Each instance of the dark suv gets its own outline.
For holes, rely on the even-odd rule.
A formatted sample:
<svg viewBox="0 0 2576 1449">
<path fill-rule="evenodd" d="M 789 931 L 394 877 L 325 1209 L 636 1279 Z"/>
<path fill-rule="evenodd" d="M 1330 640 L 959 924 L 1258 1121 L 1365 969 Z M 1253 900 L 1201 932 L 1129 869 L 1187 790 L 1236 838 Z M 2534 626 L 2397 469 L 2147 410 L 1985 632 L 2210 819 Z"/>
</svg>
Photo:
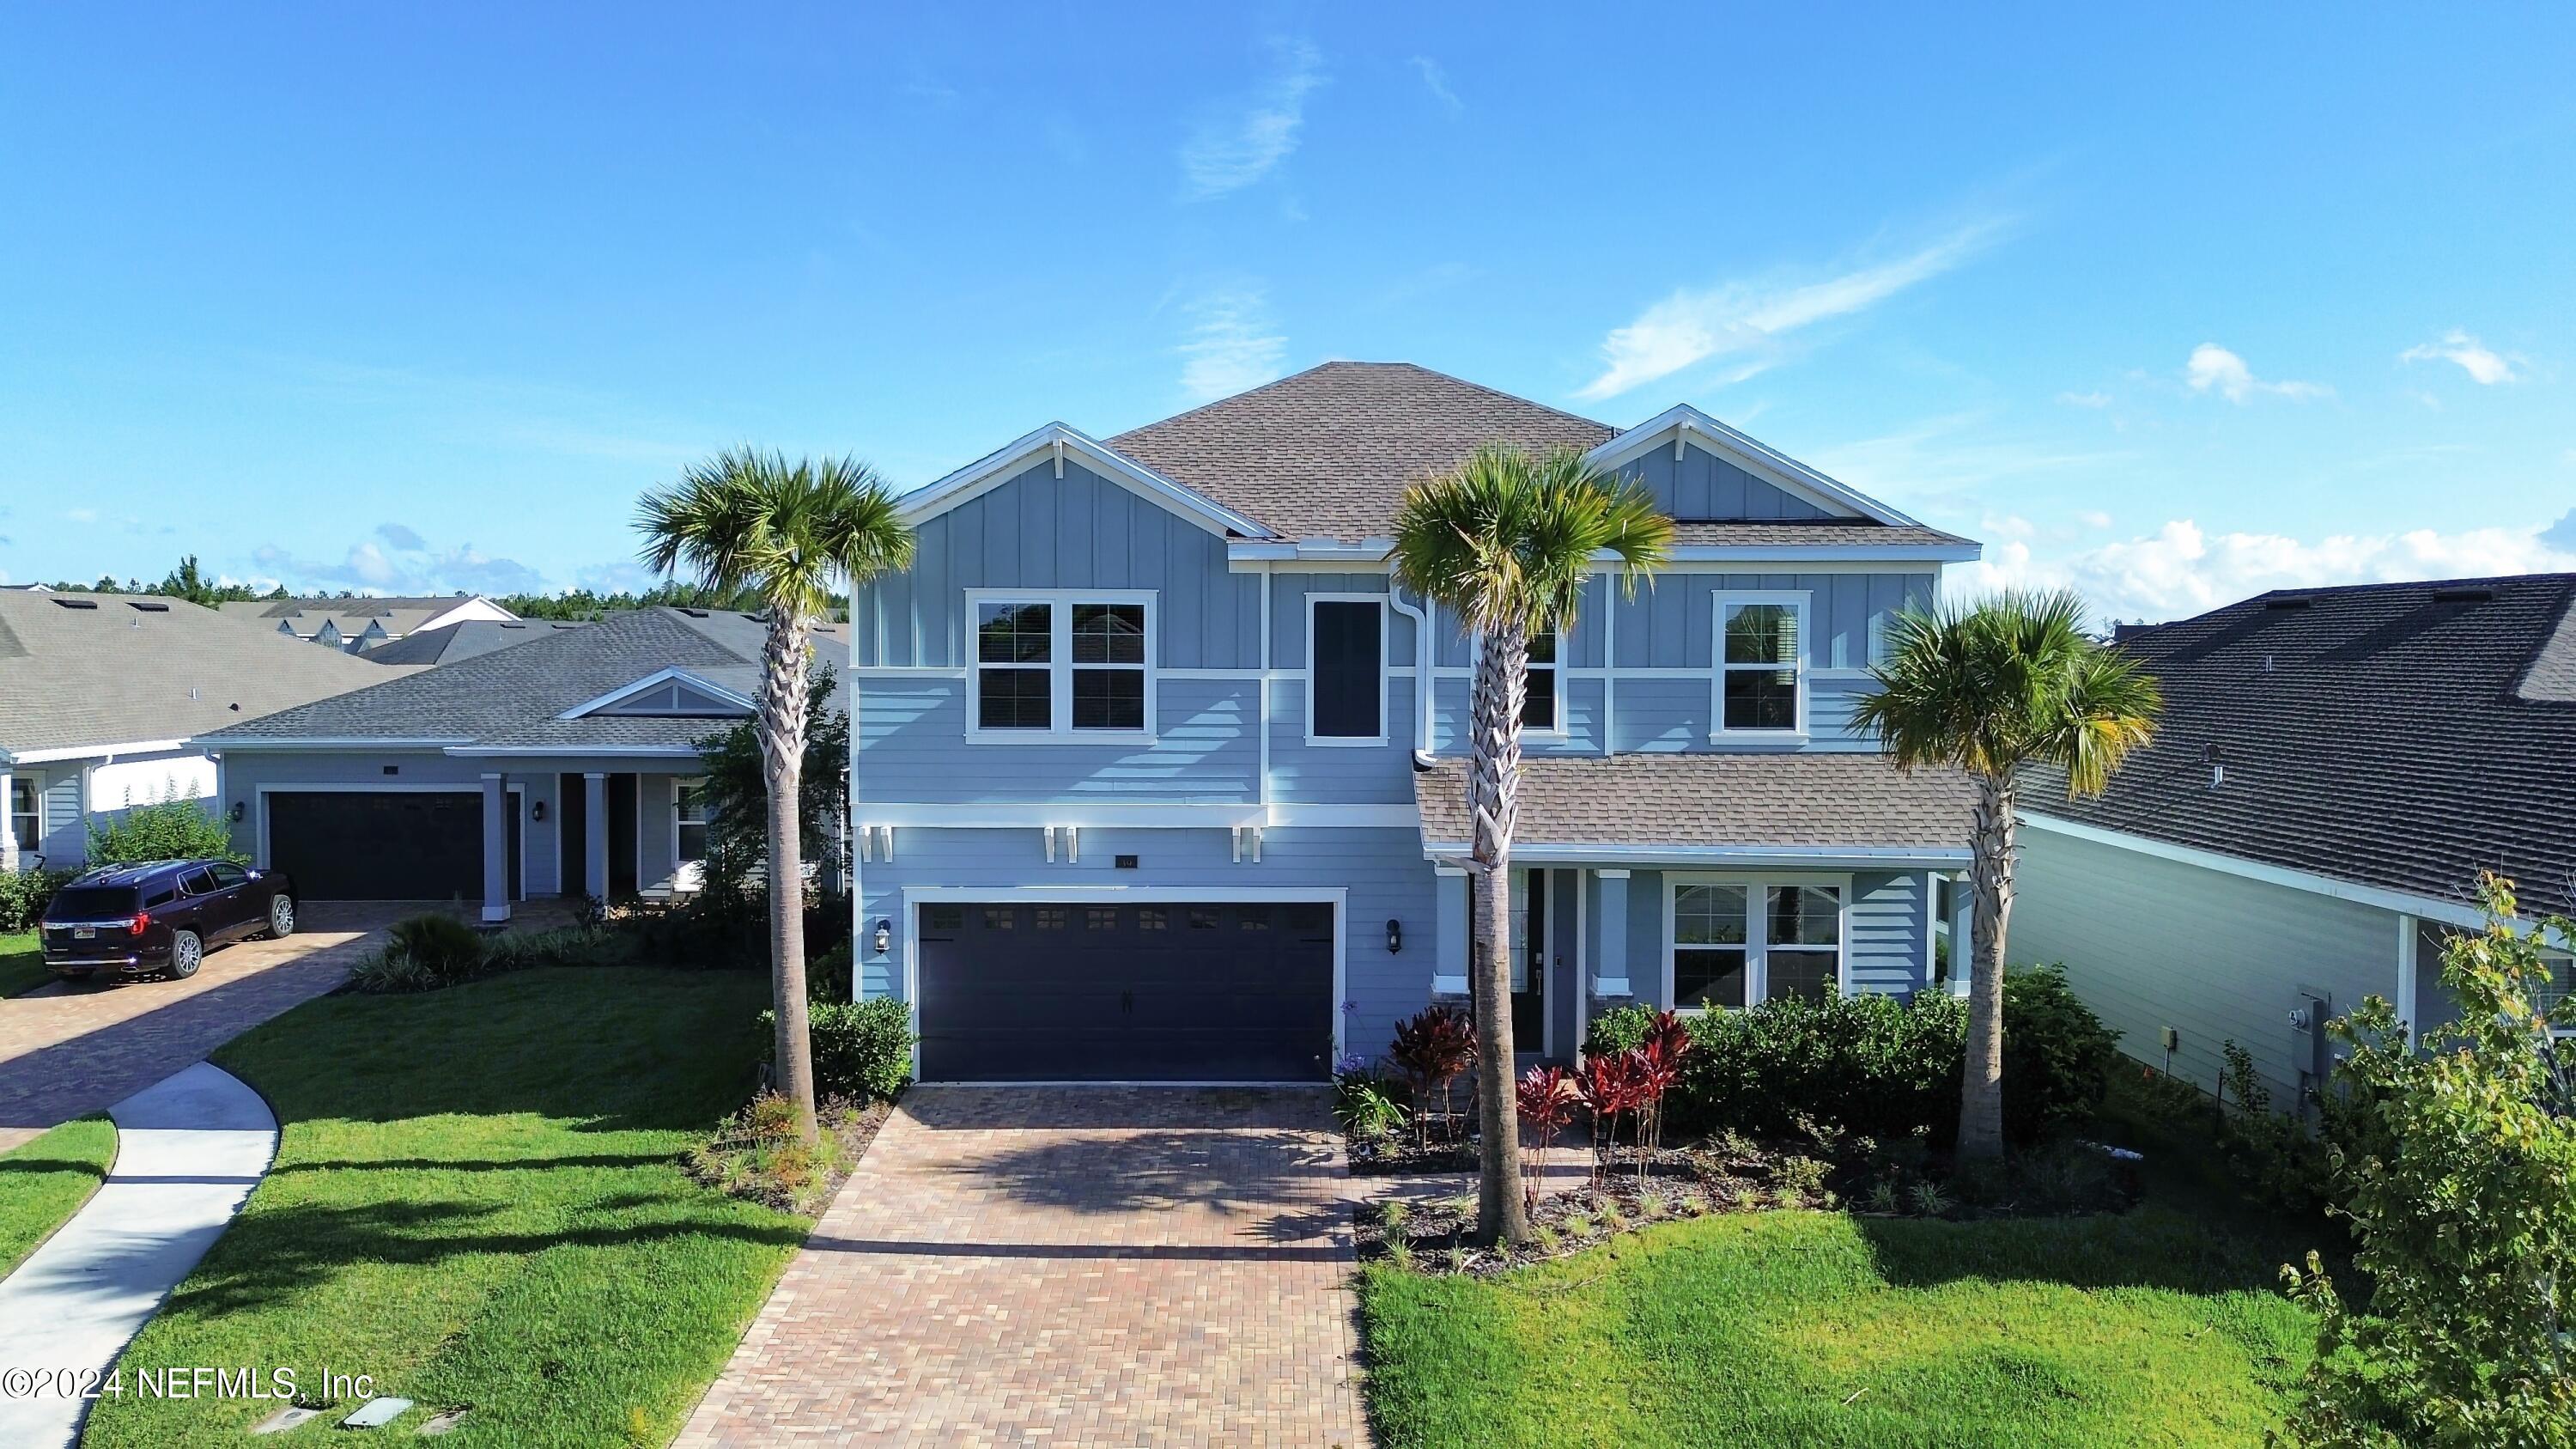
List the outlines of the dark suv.
<svg viewBox="0 0 2576 1449">
<path fill-rule="evenodd" d="M 228 860 L 189 860 L 109 867 L 85 873 L 58 890 L 44 911 L 40 926 L 44 963 L 55 976 L 132 975 L 162 972 L 181 979 L 196 974 L 207 950 L 224 941 L 261 934 L 282 937 L 296 929 L 295 900 L 291 879 L 282 873 L 250 871 Z"/>
</svg>

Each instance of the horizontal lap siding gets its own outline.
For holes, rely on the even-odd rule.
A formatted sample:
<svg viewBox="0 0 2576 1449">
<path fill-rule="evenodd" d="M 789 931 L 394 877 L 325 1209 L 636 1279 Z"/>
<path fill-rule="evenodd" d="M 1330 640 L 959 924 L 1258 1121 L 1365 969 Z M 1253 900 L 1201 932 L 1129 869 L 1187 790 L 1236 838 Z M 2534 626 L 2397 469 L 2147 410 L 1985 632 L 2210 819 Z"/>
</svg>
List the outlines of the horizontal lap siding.
<svg viewBox="0 0 2576 1449">
<path fill-rule="evenodd" d="M 1608 687 L 1602 678 L 1559 678 L 1559 721 L 1562 733 L 1524 732 L 1521 749 L 1526 756 L 1600 755 L 1603 701 Z M 1471 703 L 1471 680 L 1453 675 L 1436 681 L 1432 736 L 1434 753 L 1457 754 L 1466 751 Z"/>
<path fill-rule="evenodd" d="M 1713 668 L 1716 594 L 1803 590 L 1811 595 L 1806 655 L 1810 669 L 1862 668 L 1868 664 L 1872 628 L 1911 602 L 1930 602 L 1933 586 L 1932 574 L 1794 573 L 1726 574 L 1677 571 L 1660 576 L 1634 600 L 1616 604 L 1614 665 L 1624 668 Z"/>
<path fill-rule="evenodd" d="M 966 743 L 969 679 L 883 676 L 862 681 L 858 790 L 862 799 L 882 803 L 967 803 L 1036 800 L 1067 796 L 1165 802 L 1234 802 L 1256 798 L 1258 770 L 1257 681 L 1252 678 L 1158 680 L 1157 741 L 1151 745 L 1017 744 Z"/>
<path fill-rule="evenodd" d="M 1920 873 L 1862 873 L 1854 875 L 1846 957 L 1852 992 L 1909 995 L 1926 984 L 1928 913 L 1925 908 L 1925 876 Z"/>
<path fill-rule="evenodd" d="M 2171 1025 L 2181 1034 L 2174 1069 L 2208 1090 L 2217 1084 L 2223 1042 L 2233 1039 L 2248 1050 L 2282 1106 L 2295 1086 L 2286 1016 L 2298 1005 L 2301 985 L 2327 989 L 2335 1013 L 2348 1012 L 2368 994 L 2395 995 L 2398 916 L 2384 910 L 2244 878 L 2038 829 L 2025 828 L 2007 948 L 2012 964 L 2063 962 L 2077 994 L 2121 1036 L 2120 1049 L 2135 1059 L 2161 1064 L 2160 1028 Z"/>
<path fill-rule="evenodd" d="M 904 888 L 989 887 L 1002 900 L 1018 887 L 1119 887 L 1136 902 L 1151 902 L 1157 888 L 1200 890 L 1306 888 L 1347 889 L 1344 1001 L 1356 1009 L 1343 1015 L 1346 1051 L 1381 1055 L 1396 1021 L 1427 1004 L 1434 961 L 1432 870 L 1422 855 L 1418 832 L 1407 829 L 1275 829 L 1265 833 L 1259 862 L 1233 860 L 1230 832 L 1198 829 L 1099 829 L 1080 832 L 1079 863 L 1046 860 L 1043 833 L 1034 828 L 953 830 L 907 827 L 896 830 L 896 859 L 861 864 L 860 934 L 865 938 L 880 918 L 893 923 L 894 947 L 882 957 L 861 940 L 859 987 L 867 997 L 901 995 Z M 1386 921 L 1400 920 L 1406 938 L 1400 955 L 1386 950 Z M 1138 856 L 1138 870 L 1114 868 L 1121 852 Z"/>
<path fill-rule="evenodd" d="M 1386 721 L 1388 743 L 1381 746 L 1310 745 L 1306 739 L 1307 686 L 1301 678 L 1274 682 L 1270 765 L 1272 800 L 1276 803 L 1401 804 L 1412 802 L 1411 753 L 1414 735 L 1415 680 L 1407 675 L 1387 680 Z"/>
</svg>

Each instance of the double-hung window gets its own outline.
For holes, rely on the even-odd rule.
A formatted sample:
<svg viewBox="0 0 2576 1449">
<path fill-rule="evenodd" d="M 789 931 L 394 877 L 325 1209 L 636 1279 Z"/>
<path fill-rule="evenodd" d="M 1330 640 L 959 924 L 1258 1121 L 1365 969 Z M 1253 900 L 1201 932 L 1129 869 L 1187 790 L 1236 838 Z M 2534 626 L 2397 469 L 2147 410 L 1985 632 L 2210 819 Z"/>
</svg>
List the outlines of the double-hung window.
<svg viewBox="0 0 2576 1449">
<path fill-rule="evenodd" d="M 1715 599 L 1717 650 L 1713 736 L 1724 738 L 1800 737 L 1806 733 L 1807 704 L 1806 631 L 1809 596 L 1802 591 L 1719 595 Z"/>
<path fill-rule="evenodd" d="M 675 872 L 686 886 L 694 888 L 701 877 L 706 856 L 709 818 L 705 782 L 701 777 L 675 780 L 673 800 Z"/>
<path fill-rule="evenodd" d="M 1533 634 L 1528 642 L 1527 684 L 1521 720 L 1524 731 L 1553 734 L 1565 732 L 1561 717 L 1561 635 L 1553 629 Z"/>
<path fill-rule="evenodd" d="M 1669 898 L 1669 998 L 1677 1010 L 1736 1009 L 1774 998 L 1794 997 L 1821 1002 L 1838 991 L 1842 973 L 1844 885 L 1785 881 L 1680 879 L 1672 885 Z"/>
<path fill-rule="evenodd" d="M 7 828 L 13 832 L 20 854 L 34 854 L 39 848 L 43 834 L 39 806 L 40 797 L 35 780 L 23 775 L 12 775 L 9 788 Z"/>
<path fill-rule="evenodd" d="M 974 714 L 970 734 L 989 738 L 1070 739 L 1146 735 L 1151 731 L 1151 595 L 1078 591 L 1043 591 L 1035 594 L 970 596 L 975 625 Z"/>
<path fill-rule="evenodd" d="M 1381 595 L 1309 594 L 1308 601 L 1307 699 L 1310 743 L 1340 745 L 1382 744 L 1387 740 L 1387 717 L 1385 600 Z"/>
</svg>

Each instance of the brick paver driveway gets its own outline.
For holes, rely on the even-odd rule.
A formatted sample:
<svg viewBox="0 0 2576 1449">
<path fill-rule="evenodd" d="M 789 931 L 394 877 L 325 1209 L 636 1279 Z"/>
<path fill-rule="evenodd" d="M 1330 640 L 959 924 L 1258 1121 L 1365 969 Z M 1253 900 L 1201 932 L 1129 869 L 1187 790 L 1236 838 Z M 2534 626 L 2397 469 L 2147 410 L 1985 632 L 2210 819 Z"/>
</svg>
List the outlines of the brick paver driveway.
<svg viewBox="0 0 2576 1449">
<path fill-rule="evenodd" d="M 677 1442 L 683 1449 L 779 1443 L 1365 1445 L 1359 1398 L 1347 1170 L 1320 1091 L 923 1086 L 913 1089 L 881 1132 Z"/>
<path fill-rule="evenodd" d="M 184 981 L 150 978 L 101 985 L 58 983 L 0 1003 L 0 1152 L 16 1146 L 52 1125 L 103 1108 L 200 1060 L 232 1037 L 340 984 L 354 958 L 373 946 L 372 933 L 416 907 L 373 903 L 314 903 L 301 906 L 299 930 L 283 940 L 252 940 L 212 950 L 195 976 Z"/>
</svg>

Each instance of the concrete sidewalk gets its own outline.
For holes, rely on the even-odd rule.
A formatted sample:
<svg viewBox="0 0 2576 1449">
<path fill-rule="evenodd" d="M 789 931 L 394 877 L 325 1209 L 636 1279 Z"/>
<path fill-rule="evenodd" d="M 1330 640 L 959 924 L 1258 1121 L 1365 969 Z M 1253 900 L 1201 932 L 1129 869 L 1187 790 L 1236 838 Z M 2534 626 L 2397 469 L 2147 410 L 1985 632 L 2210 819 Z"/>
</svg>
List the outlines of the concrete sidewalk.
<svg viewBox="0 0 2576 1449">
<path fill-rule="evenodd" d="M 0 1285 L 0 1371 L 11 1379 L 0 1390 L 18 1389 L 13 1370 L 53 1371 L 36 1397 L 0 1398 L 0 1445 L 73 1445 L 89 1403 L 68 1395 L 63 1379 L 86 1370 L 103 1375 L 148 1318 L 223 1232 L 275 1158 L 278 1126 L 263 1100 L 236 1077 L 202 1061 L 110 1107 L 119 1133 L 114 1168 L 95 1196 Z"/>
</svg>

